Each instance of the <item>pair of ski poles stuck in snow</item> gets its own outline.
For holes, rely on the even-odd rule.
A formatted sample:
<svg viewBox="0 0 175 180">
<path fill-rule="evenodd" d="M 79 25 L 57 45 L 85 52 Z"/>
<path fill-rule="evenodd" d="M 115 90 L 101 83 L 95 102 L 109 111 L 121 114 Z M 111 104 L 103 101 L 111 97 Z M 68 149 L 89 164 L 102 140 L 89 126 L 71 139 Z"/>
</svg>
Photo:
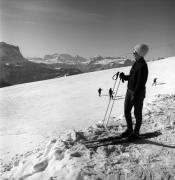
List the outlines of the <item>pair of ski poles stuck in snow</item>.
<svg viewBox="0 0 175 180">
<path fill-rule="evenodd" d="M 121 79 L 117 77 L 119 77 L 120 72 L 117 72 L 117 73 L 113 75 L 112 79 L 115 80 L 113 87 L 113 91 L 112 89 L 113 93 L 116 87 L 116 90 L 116 93 L 115 91 L 114 99 L 110 99 L 105 113 L 104 118 L 102 122 L 104 127 L 108 128 L 106 127 L 108 127 L 108 123 L 111 115 L 114 104 L 115 99 L 117 95 L 121 80 Z M 117 82 L 118 79 L 120 80 L 118 82 L 117 89 L 116 86 Z"/>
</svg>

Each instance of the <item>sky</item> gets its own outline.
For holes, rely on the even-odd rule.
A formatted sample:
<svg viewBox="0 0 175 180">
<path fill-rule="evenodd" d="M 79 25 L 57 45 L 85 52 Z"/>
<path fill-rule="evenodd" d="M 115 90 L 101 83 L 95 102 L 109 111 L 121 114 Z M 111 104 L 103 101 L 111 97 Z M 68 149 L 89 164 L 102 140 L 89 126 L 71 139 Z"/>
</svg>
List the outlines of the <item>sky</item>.
<svg viewBox="0 0 175 180">
<path fill-rule="evenodd" d="M 175 25 L 174 21 L 175 17 L 175 0 L 0 0 L 0 41 L 1 41 L 18 46 L 25 57 L 42 57 L 47 54 L 60 53 L 68 53 L 72 55 L 80 55 L 85 57 L 89 57 L 98 55 L 107 56 L 119 56 L 128 57 L 132 56 L 132 50 L 135 45 L 141 43 L 145 43 L 149 45 L 150 50 L 147 58 L 169 57 L 175 55 Z"/>
</svg>

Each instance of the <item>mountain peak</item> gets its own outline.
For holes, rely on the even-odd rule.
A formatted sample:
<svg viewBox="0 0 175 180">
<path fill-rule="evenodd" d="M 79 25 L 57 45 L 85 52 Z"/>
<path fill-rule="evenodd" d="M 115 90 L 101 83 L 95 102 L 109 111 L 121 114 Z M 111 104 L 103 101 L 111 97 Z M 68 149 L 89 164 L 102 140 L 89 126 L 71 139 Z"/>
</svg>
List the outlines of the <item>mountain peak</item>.
<svg viewBox="0 0 175 180">
<path fill-rule="evenodd" d="M 4 42 L 0 42 L 0 56 L 1 60 L 3 58 L 7 58 L 8 56 L 8 60 L 11 61 L 16 61 L 14 60 L 20 61 L 25 60 L 20 51 L 19 47 L 17 46 L 11 45 Z"/>
<path fill-rule="evenodd" d="M 13 46 L 15 45 L 8 44 L 5 42 L 0 42 L 0 48 L 8 48 L 15 49 L 19 51 L 19 47 L 17 46 Z"/>
</svg>

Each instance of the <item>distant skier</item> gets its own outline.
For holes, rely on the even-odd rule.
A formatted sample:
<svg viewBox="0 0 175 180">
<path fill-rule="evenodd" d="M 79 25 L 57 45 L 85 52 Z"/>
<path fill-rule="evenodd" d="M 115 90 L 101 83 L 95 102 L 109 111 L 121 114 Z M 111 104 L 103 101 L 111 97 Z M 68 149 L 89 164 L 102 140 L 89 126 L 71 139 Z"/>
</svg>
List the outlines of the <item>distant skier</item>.
<svg viewBox="0 0 175 180">
<path fill-rule="evenodd" d="M 130 75 L 126 75 L 122 72 L 121 74 L 120 72 L 120 79 L 125 80 L 123 81 L 128 81 L 128 86 L 125 98 L 124 109 L 125 118 L 127 123 L 127 130 L 121 134 L 124 137 L 128 137 L 132 139 L 138 138 L 139 137 L 139 133 L 142 122 L 142 113 L 143 103 L 145 96 L 146 89 L 145 86 L 148 76 L 148 67 L 146 62 L 144 59 L 144 57 L 147 53 L 149 49 L 147 45 L 143 44 L 134 47 L 133 55 L 135 59 L 135 62 L 132 67 L 130 71 Z M 131 114 L 131 111 L 134 106 L 134 113 L 136 120 L 136 124 L 134 129 L 133 131 L 133 126 Z"/>
<path fill-rule="evenodd" d="M 109 90 L 109 94 L 110 100 L 113 99 L 113 91 L 111 87 Z"/>
<path fill-rule="evenodd" d="M 157 83 L 157 78 L 154 78 L 152 86 L 155 85 L 156 87 Z"/>
<path fill-rule="evenodd" d="M 99 98 L 101 95 L 102 89 L 100 87 L 98 90 Z"/>
</svg>

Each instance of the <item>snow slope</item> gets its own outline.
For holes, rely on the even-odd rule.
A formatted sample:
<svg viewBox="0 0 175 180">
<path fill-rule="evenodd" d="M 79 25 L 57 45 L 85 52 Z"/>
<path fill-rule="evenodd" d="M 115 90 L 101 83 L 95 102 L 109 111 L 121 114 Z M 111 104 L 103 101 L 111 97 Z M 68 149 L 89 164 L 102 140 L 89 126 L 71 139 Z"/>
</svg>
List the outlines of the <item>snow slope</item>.
<svg viewBox="0 0 175 180">
<path fill-rule="evenodd" d="M 109 100 L 108 96 L 108 88 L 113 87 L 114 81 L 110 78 L 118 71 L 122 71 L 129 74 L 130 67 L 123 67 L 125 68 L 120 68 L 95 72 L 56 79 L 18 85 L 0 89 L 0 148 L 1 158 L 6 160 L 17 153 L 21 153 L 25 151 L 33 148 L 38 144 L 43 142 L 46 138 L 53 137 L 66 130 L 71 129 L 80 129 L 91 125 L 103 119 L 107 104 Z M 175 57 L 171 57 L 160 61 L 148 62 L 149 70 L 149 78 L 147 84 L 147 96 L 145 100 L 145 104 L 153 99 L 155 94 L 170 94 L 175 92 Z M 112 117 L 115 117 L 123 115 L 123 103 L 126 90 L 126 83 L 120 85 L 118 93 L 119 98 L 115 102 L 114 108 L 112 113 Z M 152 86 L 153 77 L 158 77 L 158 86 Z M 103 89 L 101 98 L 98 97 L 97 91 L 100 86 Z"/>
<path fill-rule="evenodd" d="M 113 122 L 113 125 L 108 126 L 108 131 L 102 126 L 98 124 L 84 129 L 80 131 L 72 131 L 66 132 L 62 135 L 50 140 L 46 146 L 43 145 L 20 155 L 16 155 L 9 163 L 0 162 L 0 177 L 4 180 L 54 180 L 98 180 L 139 180 L 148 179 L 155 180 L 164 179 L 175 180 L 175 123 L 175 116 L 174 111 L 175 95 L 157 95 L 156 99 L 150 103 L 144 108 L 143 119 L 143 124 L 141 128 L 141 134 L 146 136 L 134 141 L 117 143 L 116 141 L 104 146 L 97 145 L 97 142 L 88 144 L 83 143 L 84 140 L 92 140 L 101 138 L 105 138 L 109 136 L 113 138 L 125 130 L 126 126 L 123 119 L 114 118 L 109 122 Z"/>
</svg>

